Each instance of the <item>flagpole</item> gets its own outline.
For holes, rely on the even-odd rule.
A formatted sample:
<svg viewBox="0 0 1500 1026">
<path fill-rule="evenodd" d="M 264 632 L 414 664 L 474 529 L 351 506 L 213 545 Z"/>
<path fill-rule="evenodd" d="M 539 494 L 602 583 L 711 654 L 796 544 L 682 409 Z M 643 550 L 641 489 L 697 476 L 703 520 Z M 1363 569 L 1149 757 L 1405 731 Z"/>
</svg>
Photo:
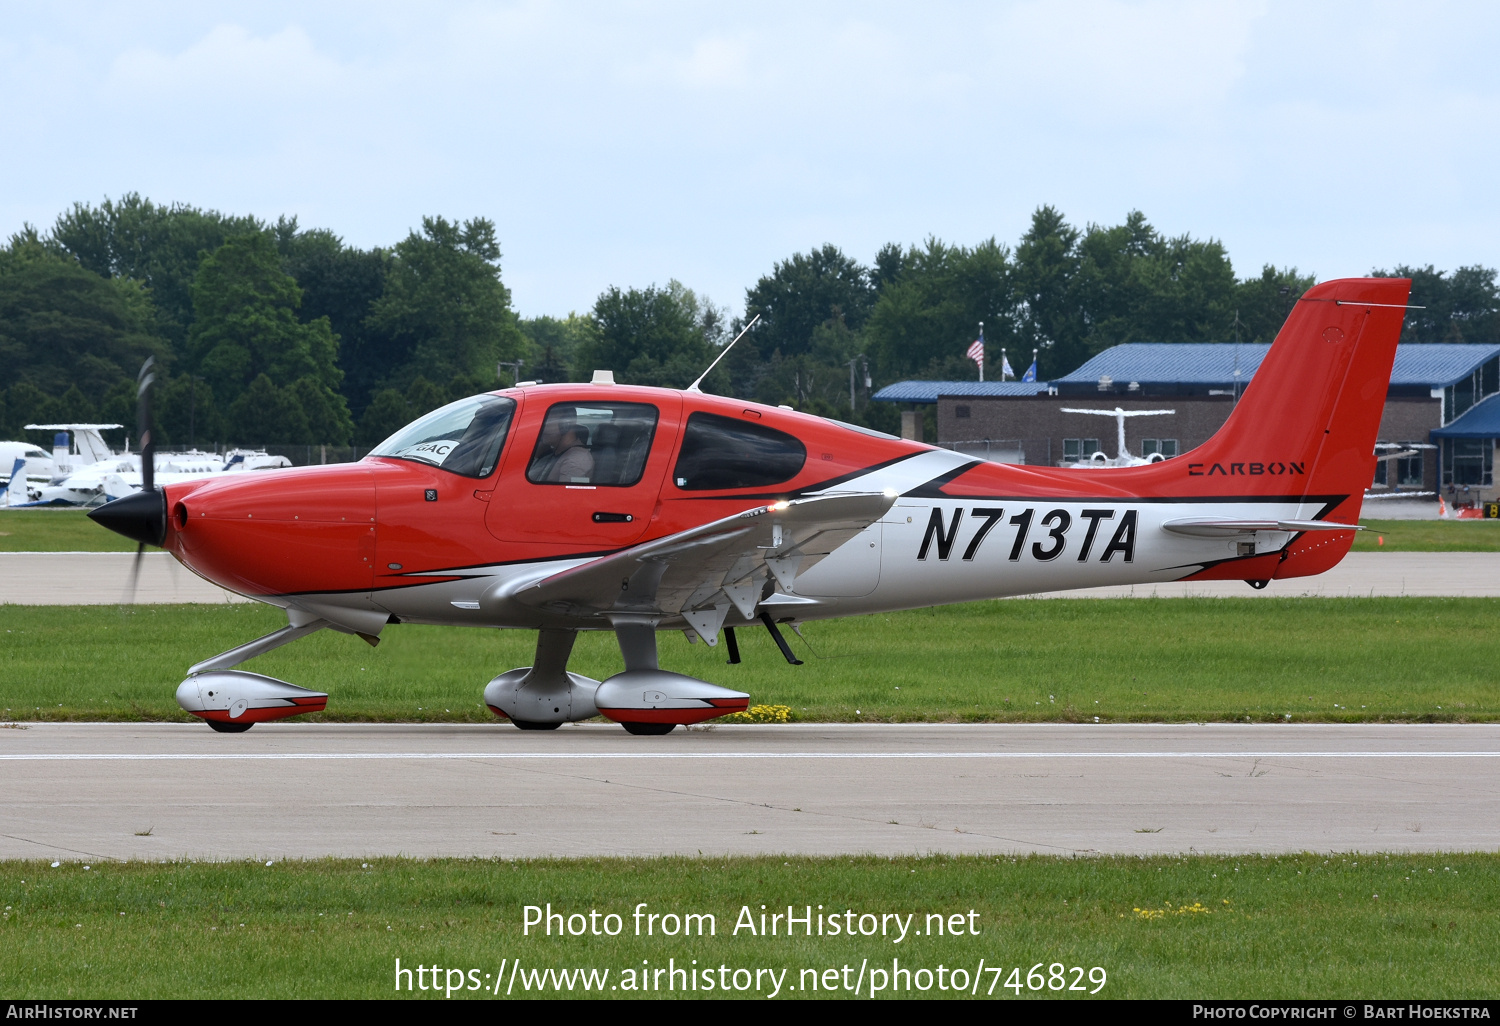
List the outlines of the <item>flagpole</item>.
<svg viewBox="0 0 1500 1026">
<path fill-rule="evenodd" d="M 979 325 L 980 360 L 978 362 L 978 378 L 980 382 L 984 382 L 983 337 L 983 323 L 982 320 Z"/>
</svg>

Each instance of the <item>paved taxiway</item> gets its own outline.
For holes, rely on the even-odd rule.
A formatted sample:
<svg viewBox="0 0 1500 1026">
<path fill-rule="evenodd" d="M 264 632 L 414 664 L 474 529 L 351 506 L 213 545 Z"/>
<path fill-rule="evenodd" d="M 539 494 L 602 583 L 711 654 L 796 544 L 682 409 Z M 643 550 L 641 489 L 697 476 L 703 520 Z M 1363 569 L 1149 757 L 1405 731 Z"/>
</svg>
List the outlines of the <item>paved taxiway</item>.
<svg viewBox="0 0 1500 1026">
<path fill-rule="evenodd" d="M 1298 597 L 1435 596 L 1500 597 L 1500 553 L 1417 552 L 1413 553 L 1353 553 L 1324 575 L 1271 582 L 1265 590 L 1252 590 L 1242 581 L 1210 581 L 1099 588 L 1052 593 L 1041 597 Z M 0 605 L 113 604 L 121 602 L 127 591 L 134 553 L 0 553 Z M 217 603 L 245 600 L 196 576 L 164 552 L 148 552 L 144 557 L 135 599 L 142 603 Z"/>
<path fill-rule="evenodd" d="M 130 553 L 65 552 L 43 553 L 0 553 L 0 604 L 41 605 L 106 605 L 122 603 L 126 598 L 136 554 Z M 138 603 L 217 603 L 250 601 L 198 577 L 166 552 L 154 551 L 142 555 L 135 594 Z"/>
<path fill-rule="evenodd" d="M 488 856 L 806 853 L 1040 852 L 1044 853 L 1261 852 L 1296 850 L 1494 850 L 1500 846 L 1500 725 L 851 725 L 723 726 L 653 738 L 632 738 L 613 725 L 572 726 L 553 733 L 523 733 L 506 726 L 261 724 L 246 734 L 223 737 L 200 725 L 35 724 L 0 731 L 0 857 L 65 859 L 270 858 L 334 855 Z"/>
</svg>

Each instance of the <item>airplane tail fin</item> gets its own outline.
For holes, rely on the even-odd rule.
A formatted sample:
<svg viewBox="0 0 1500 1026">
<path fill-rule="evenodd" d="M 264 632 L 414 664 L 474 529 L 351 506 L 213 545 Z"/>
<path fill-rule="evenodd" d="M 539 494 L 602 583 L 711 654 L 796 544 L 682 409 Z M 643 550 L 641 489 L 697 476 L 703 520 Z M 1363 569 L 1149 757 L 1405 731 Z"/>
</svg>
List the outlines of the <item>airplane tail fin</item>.
<svg viewBox="0 0 1500 1026">
<path fill-rule="evenodd" d="M 1371 278 L 1328 281 L 1309 290 L 1298 302 L 1225 425 L 1203 445 L 1164 465 L 1185 463 L 1192 491 L 1208 495 L 1279 495 L 1320 502 L 1319 517 L 1352 524 L 1358 520 L 1364 492 L 1373 479 L 1374 452 L 1411 283 L 1409 279 Z M 1333 566 L 1349 547 L 1353 534 L 1320 531 L 1322 538 L 1305 535 L 1294 542 L 1274 576 L 1285 577 L 1316 573 Z"/>
<path fill-rule="evenodd" d="M 22 503 L 29 501 L 25 483 L 25 472 L 26 458 L 18 457 L 15 461 L 9 480 L 0 486 L 0 495 L 3 495 L 3 501 L 0 501 L 0 505 L 9 506 L 16 505 L 13 487 L 19 479 L 20 485 L 20 491 L 19 496 Z"/>
</svg>

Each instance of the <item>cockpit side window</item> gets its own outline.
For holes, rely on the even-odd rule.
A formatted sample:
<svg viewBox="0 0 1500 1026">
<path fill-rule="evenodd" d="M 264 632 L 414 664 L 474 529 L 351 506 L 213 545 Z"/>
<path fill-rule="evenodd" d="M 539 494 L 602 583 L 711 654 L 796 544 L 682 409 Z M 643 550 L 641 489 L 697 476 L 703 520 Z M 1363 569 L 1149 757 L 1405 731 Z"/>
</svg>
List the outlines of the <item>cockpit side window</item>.
<svg viewBox="0 0 1500 1026">
<path fill-rule="evenodd" d="M 475 478 L 487 477 L 494 471 L 516 407 L 515 401 L 507 397 L 480 395 L 457 401 L 426 415 L 394 434 L 371 452 L 371 456 L 384 456 L 426 463 L 463 476 Z"/>
<path fill-rule="evenodd" d="M 806 461 L 806 448 L 800 440 L 789 434 L 765 426 L 718 415 L 699 412 L 689 416 L 673 478 L 677 487 L 686 490 L 711 490 L 769 486 L 789 481 L 800 473 Z"/>
<path fill-rule="evenodd" d="M 527 472 L 527 480 L 535 484 L 570 484 L 623 487 L 633 486 L 641 480 L 650 451 L 659 412 L 654 405 L 636 403 L 591 403 L 558 403 L 549 408 Z"/>
</svg>

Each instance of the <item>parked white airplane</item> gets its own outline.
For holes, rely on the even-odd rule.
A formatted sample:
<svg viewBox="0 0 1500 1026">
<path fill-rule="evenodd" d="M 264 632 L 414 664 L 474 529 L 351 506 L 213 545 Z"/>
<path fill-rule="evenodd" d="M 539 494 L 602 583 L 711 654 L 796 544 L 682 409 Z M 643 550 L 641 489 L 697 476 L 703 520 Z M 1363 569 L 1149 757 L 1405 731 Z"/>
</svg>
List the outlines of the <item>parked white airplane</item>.
<svg viewBox="0 0 1500 1026">
<path fill-rule="evenodd" d="M 102 437 L 102 430 L 118 430 L 123 426 L 119 424 L 62 423 L 58 424 L 25 424 L 25 430 L 50 430 L 56 432 L 52 456 L 55 467 L 53 477 L 65 476 L 75 471 L 116 457 Z M 71 433 L 71 446 L 68 433 Z"/>
<path fill-rule="evenodd" d="M 1167 415 L 1175 414 L 1175 410 L 1136 410 L 1128 411 L 1118 407 L 1111 410 L 1075 408 L 1061 408 L 1060 412 L 1068 413 L 1113 416 L 1117 421 L 1117 455 L 1112 461 L 1102 450 L 1096 452 L 1072 465 L 1074 469 L 1092 469 L 1102 467 L 1125 467 L 1138 466 L 1161 462 L 1167 458 L 1160 453 L 1154 453 L 1144 458 L 1133 457 L 1128 451 L 1125 439 L 1125 419 L 1129 417 Z"/>
<path fill-rule="evenodd" d="M 22 441 L 0 441 L 0 466 L 10 470 L 19 458 L 22 464 L 21 472 L 26 479 L 37 480 L 49 480 L 58 475 L 57 466 L 51 455 L 37 445 Z"/>
<path fill-rule="evenodd" d="M 141 490 L 142 484 L 140 453 L 113 453 L 103 439 L 101 431 L 121 428 L 116 424 L 63 423 L 26 425 L 26 430 L 52 430 L 58 432 L 50 463 L 56 468 L 45 485 L 31 487 L 25 499 L 18 494 L 11 498 L 11 505 L 94 506 Z M 162 452 L 155 453 L 156 481 L 162 484 L 196 480 L 206 474 L 291 467 L 290 459 L 256 450 L 236 449 L 223 456 L 194 450 L 180 453 Z"/>
</svg>

